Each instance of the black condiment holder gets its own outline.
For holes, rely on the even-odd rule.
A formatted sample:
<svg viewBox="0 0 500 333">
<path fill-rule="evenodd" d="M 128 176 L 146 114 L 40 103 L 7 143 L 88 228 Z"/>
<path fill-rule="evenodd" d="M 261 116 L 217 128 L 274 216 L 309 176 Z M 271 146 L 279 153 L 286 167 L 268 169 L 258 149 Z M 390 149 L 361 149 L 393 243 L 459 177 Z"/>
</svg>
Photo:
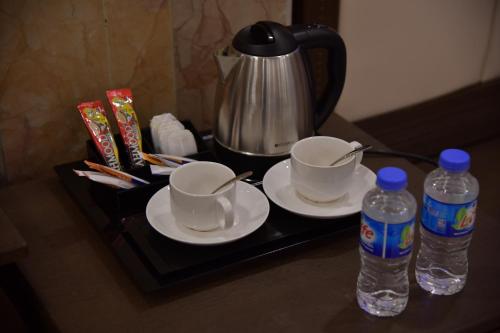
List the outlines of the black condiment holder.
<svg viewBox="0 0 500 333">
<path fill-rule="evenodd" d="M 101 183 L 91 182 L 90 192 L 96 203 L 105 211 L 109 214 L 124 216 L 139 212 L 144 211 L 149 199 L 160 189 L 169 184 L 169 176 L 159 175 L 152 175 L 149 163 L 146 162 L 144 166 L 132 168 L 129 162 L 128 154 L 123 141 L 119 134 L 115 134 L 114 137 L 116 143 L 121 164 L 124 172 L 148 181 L 150 184 L 139 185 L 130 189 L 125 189 L 115 188 Z M 199 160 L 212 160 L 212 154 L 208 152 L 207 148 L 201 137 L 192 124 L 188 121 L 181 121 L 185 128 L 192 132 L 197 145 L 198 153 L 189 156 L 187 157 Z M 100 164 L 106 165 L 103 159 L 92 140 L 88 140 L 86 145 L 87 149 L 88 160 Z M 152 141 L 151 132 L 149 128 L 142 128 L 141 131 L 143 152 L 148 153 L 155 153 Z"/>
</svg>

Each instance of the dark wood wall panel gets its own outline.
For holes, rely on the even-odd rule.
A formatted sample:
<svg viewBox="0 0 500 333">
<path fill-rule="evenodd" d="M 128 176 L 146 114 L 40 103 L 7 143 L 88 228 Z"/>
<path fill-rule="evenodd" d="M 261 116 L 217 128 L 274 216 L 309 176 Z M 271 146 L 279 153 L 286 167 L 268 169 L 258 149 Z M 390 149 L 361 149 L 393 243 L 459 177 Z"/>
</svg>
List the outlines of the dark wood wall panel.
<svg viewBox="0 0 500 333">
<path fill-rule="evenodd" d="M 391 112 L 356 122 L 357 125 L 391 148 L 430 156 L 438 154 L 442 149 L 452 147 L 463 147 L 481 141 L 500 136 L 500 79 L 470 86 L 438 98 Z"/>
<path fill-rule="evenodd" d="M 326 0 L 294 0 L 292 7 L 292 24 L 309 23 L 325 24 L 336 30 L 338 29 L 339 15 L 339 6 L 340 0 L 334 0 L 330 1 Z M 327 63 L 327 54 L 325 50 L 318 49 L 316 50 L 309 51 L 314 79 L 316 83 L 316 95 L 320 96 L 324 89 L 328 78 L 326 69 Z"/>
<path fill-rule="evenodd" d="M 316 23 L 325 24 L 335 29 L 338 29 L 339 9 L 340 0 L 293 0 L 292 17 L 292 23 Z"/>
</svg>

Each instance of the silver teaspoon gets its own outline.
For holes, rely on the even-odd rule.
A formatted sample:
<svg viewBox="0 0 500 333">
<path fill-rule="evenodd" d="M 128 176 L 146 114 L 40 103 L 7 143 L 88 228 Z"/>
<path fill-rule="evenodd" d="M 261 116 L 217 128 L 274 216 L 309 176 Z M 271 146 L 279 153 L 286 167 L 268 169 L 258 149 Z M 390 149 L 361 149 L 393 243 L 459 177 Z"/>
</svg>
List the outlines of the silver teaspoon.
<svg viewBox="0 0 500 333">
<path fill-rule="evenodd" d="M 372 148 L 372 146 L 370 145 L 365 145 L 358 147 L 339 158 L 329 165 L 332 166 L 358 153 Z"/>
<path fill-rule="evenodd" d="M 232 178 L 224 183 L 218 187 L 213 191 L 209 194 L 214 194 L 216 193 L 223 188 L 232 183 L 239 180 L 250 177 L 253 173 L 252 171 L 247 171 L 245 172 L 240 174 Z"/>
</svg>

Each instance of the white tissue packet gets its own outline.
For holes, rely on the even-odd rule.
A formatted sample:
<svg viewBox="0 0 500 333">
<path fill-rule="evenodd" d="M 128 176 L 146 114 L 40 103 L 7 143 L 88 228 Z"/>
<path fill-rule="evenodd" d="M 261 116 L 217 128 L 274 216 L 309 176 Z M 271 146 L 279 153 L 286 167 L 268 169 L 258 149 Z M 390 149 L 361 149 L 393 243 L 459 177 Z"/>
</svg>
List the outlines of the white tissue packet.
<svg viewBox="0 0 500 333">
<path fill-rule="evenodd" d="M 194 137 L 190 131 L 185 129 L 184 125 L 180 122 L 171 113 L 165 113 L 153 117 L 150 123 L 152 139 L 154 148 L 157 153 L 169 154 L 173 155 L 184 156 L 196 153 L 197 149 L 196 143 Z"/>
<path fill-rule="evenodd" d="M 167 139 L 161 142 L 162 144 L 161 148 L 163 153 L 178 156 L 184 156 L 191 155 L 197 153 L 197 149 L 195 140 L 193 134 L 188 130 L 184 130 L 180 131 L 176 131 L 168 135 Z"/>
<path fill-rule="evenodd" d="M 155 151 L 158 153 L 182 156 L 190 155 L 197 153 L 197 149 L 196 142 L 193 135 L 190 131 L 185 129 L 184 125 L 177 120 L 171 113 L 166 113 L 159 115 L 153 117 L 150 122 L 152 139 Z"/>
<path fill-rule="evenodd" d="M 164 114 L 157 115 L 152 118 L 150 122 L 150 126 L 152 139 L 155 151 L 159 151 L 159 130 L 164 124 L 168 124 L 172 123 L 177 124 L 174 126 L 184 129 L 184 126 L 177 120 L 175 116 L 170 113 L 162 113 Z"/>
</svg>

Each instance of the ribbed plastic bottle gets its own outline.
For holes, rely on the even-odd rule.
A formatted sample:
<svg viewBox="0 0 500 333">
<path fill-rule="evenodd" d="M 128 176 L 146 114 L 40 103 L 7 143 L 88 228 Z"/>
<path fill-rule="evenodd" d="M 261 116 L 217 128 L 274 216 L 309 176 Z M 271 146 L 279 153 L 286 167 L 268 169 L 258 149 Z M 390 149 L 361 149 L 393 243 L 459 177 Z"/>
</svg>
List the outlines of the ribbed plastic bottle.
<svg viewBox="0 0 500 333">
<path fill-rule="evenodd" d="M 474 227 L 479 189 L 478 181 L 468 172 L 470 165 L 470 155 L 464 151 L 456 149 L 447 149 L 440 154 L 439 163 L 440 167 L 427 175 L 424 184 L 424 193 L 420 233 L 421 231 L 421 244 L 417 258 L 416 267 L 416 278 L 419 285 L 424 289 L 434 294 L 443 295 L 450 295 L 459 292 L 464 286 L 466 282 L 468 267 L 467 251 L 470 243 Z"/>
<path fill-rule="evenodd" d="M 416 207 L 415 197 L 406 190 L 407 182 L 407 175 L 403 170 L 393 167 L 387 167 L 379 170 L 377 174 L 377 187 L 369 191 L 363 198 L 360 234 L 360 244 L 361 268 L 357 283 L 357 300 L 360 307 L 370 314 L 383 317 L 394 316 L 402 312 L 407 305 L 409 293 L 408 268 L 413 244 Z"/>
</svg>

